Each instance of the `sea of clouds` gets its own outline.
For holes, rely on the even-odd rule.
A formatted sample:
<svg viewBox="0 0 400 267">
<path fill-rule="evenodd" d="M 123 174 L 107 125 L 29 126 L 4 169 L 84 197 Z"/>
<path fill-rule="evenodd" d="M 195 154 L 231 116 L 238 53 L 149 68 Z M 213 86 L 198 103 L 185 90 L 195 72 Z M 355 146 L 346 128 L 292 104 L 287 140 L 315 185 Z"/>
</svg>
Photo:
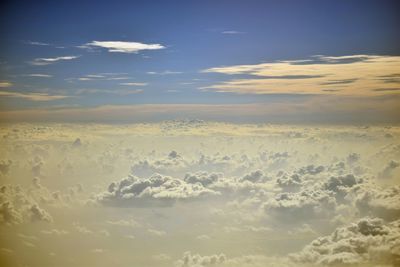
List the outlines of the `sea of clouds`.
<svg viewBox="0 0 400 267">
<path fill-rule="evenodd" d="M 400 266 L 400 128 L 396 126 L 358 126 L 235 124 L 187 120 L 126 125 L 40 124 L 13 124 L 0 126 L 0 266 L 173 266 L 182 267 L 231 266 Z"/>
</svg>

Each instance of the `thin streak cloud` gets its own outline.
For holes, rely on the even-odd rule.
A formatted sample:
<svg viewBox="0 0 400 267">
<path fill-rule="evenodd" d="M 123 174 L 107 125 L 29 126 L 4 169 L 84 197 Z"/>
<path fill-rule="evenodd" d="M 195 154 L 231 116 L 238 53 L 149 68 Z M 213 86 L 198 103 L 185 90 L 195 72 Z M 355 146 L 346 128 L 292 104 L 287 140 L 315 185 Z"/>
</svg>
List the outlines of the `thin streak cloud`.
<svg viewBox="0 0 400 267">
<path fill-rule="evenodd" d="M 45 93 L 24 93 L 14 92 L 4 91 L 0 91 L 0 97 L 20 98 L 32 101 L 50 101 L 63 99 L 68 98 L 72 97 L 71 96 L 61 95 L 52 95 Z"/>
<path fill-rule="evenodd" d="M 79 58 L 81 56 L 59 56 L 61 57 L 47 58 L 37 58 L 30 62 L 31 65 L 40 66 L 52 64 L 61 61 L 67 61 Z"/>
<path fill-rule="evenodd" d="M 399 88 L 399 80 L 381 77 L 391 77 L 400 72 L 400 56 L 394 56 L 359 55 L 337 56 L 326 56 L 316 55 L 312 59 L 300 60 L 289 60 L 247 65 L 237 65 L 211 68 L 201 71 L 204 73 L 217 73 L 237 77 L 236 75 L 250 75 L 250 78 L 235 78 L 200 88 L 201 90 L 218 92 L 242 94 L 325 94 L 346 95 L 350 96 L 354 95 L 361 96 L 382 95 L 385 91 L 376 90 L 380 88 L 391 89 Z"/>
<path fill-rule="evenodd" d="M 163 49 L 166 47 L 160 44 L 148 44 L 137 42 L 114 41 L 92 41 L 92 42 L 85 44 L 84 47 L 88 47 L 90 48 L 97 47 L 104 48 L 108 50 L 108 52 L 130 53 L 137 53 L 143 50 L 156 50 Z"/>
</svg>

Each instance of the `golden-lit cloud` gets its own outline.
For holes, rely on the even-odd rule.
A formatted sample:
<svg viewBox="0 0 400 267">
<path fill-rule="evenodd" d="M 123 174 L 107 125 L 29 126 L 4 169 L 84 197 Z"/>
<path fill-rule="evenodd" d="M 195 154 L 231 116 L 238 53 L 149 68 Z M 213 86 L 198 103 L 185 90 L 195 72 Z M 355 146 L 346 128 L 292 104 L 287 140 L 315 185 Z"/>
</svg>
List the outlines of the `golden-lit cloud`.
<svg viewBox="0 0 400 267">
<path fill-rule="evenodd" d="M 250 65 L 235 65 L 231 66 L 210 68 L 202 71 L 208 73 L 218 73 L 230 75 L 246 75 L 246 78 L 240 77 L 231 79 L 227 81 L 200 88 L 203 90 L 244 94 L 315 94 L 367 96 L 387 94 L 400 93 L 400 56 L 384 56 L 356 55 L 332 57 L 317 55 L 310 59 L 289 61 L 280 61 Z"/>
<path fill-rule="evenodd" d="M 24 93 L 14 92 L 4 91 L 0 91 L 0 97 L 20 98 L 21 98 L 33 101 L 49 101 L 63 99 L 71 97 L 72 96 L 60 95 L 50 95 L 46 93 Z"/>
<path fill-rule="evenodd" d="M 12 83 L 8 81 L 0 81 L 0 88 L 2 88 L 11 87 L 12 85 Z"/>
</svg>

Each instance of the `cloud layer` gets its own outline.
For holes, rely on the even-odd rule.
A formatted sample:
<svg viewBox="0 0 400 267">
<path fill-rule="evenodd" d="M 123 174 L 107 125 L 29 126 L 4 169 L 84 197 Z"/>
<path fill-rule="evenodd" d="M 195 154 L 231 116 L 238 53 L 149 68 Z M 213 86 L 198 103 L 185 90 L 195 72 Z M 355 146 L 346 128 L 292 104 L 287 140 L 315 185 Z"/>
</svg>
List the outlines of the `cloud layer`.
<svg viewBox="0 0 400 267">
<path fill-rule="evenodd" d="M 242 94 L 314 94 L 335 95 L 358 96 L 367 96 L 398 93 L 400 89 L 399 73 L 400 69 L 400 57 L 394 56 L 352 55 L 348 56 L 315 56 L 310 59 L 300 60 L 290 60 L 248 65 L 238 65 L 210 68 L 202 71 L 206 73 L 219 73 L 238 77 L 227 81 L 202 88 L 204 90 Z"/>
</svg>

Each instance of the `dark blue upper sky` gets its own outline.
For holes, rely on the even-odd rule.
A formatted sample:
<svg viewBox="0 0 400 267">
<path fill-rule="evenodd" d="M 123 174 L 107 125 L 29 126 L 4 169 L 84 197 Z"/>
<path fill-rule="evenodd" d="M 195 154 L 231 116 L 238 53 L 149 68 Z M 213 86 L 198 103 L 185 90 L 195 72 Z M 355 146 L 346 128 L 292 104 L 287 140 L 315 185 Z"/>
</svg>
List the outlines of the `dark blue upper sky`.
<svg viewBox="0 0 400 267">
<path fill-rule="evenodd" d="M 216 93 L 198 89 L 226 80 L 226 74 L 204 73 L 200 71 L 213 67 L 268 62 L 284 60 L 307 59 L 314 55 L 342 56 L 363 54 L 396 56 L 400 54 L 400 36 L 399 32 L 400 12 L 398 1 L 361 1 L 343 0 L 327 1 L 321 0 L 311 1 L 217 1 L 206 1 L 6 1 L 1 4 L 0 52 L 1 72 L 0 81 L 11 82 L 13 91 L 24 93 L 38 92 L 48 94 L 64 95 L 72 93 L 80 96 L 56 100 L 62 104 L 71 105 L 92 105 L 150 103 L 249 103 L 263 101 L 280 101 L 281 95 L 258 96 L 247 94 Z M 166 48 L 157 50 L 142 50 L 137 53 L 111 53 L 100 47 L 78 48 L 93 41 L 111 41 L 138 42 L 146 44 L 160 44 Z M 127 89 L 123 82 L 146 83 L 146 88 L 134 87 L 144 92 L 122 96 L 109 94 L 107 90 Z M 41 101 L 26 102 L 28 98 L 16 99 L 0 99 L 1 107 L 48 105 Z M 103 73 L 119 73 L 128 79 L 122 80 L 89 79 L 85 81 L 77 80 L 87 75 L 97 75 Z M 36 59 L 64 57 L 77 56 L 72 60 L 62 60 L 41 65 L 31 64 Z M 75 91 L 91 88 L 90 98 Z M 32 77 L 31 74 L 43 74 L 51 76 L 47 78 Z M 107 92 L 94 93 L 94 89 Z"/>
</svg>

